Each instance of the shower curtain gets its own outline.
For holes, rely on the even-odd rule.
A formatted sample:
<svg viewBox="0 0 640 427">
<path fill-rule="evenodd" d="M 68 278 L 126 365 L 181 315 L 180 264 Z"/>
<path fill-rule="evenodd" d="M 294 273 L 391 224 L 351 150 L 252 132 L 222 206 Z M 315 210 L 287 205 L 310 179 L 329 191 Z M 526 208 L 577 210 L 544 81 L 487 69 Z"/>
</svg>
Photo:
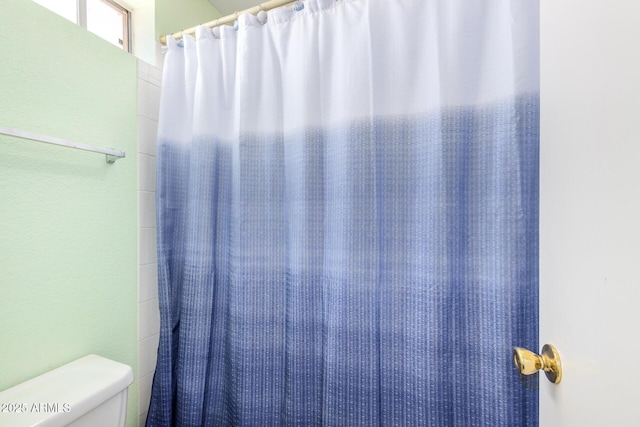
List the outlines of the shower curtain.
<svg viewBox="0 0 640 427">
<path fill-rule="evenodd" d="M 538 2 L 529 0 L 308 0 L 295 6 L 239 18 L 236 27 L 199 28 L 196 37 L 167 43 L 160 112 L 157 192 L 160 343 L 147 426 L 537 426 L 537 378 L 520 378 L 511 361 L 513 346 L 537 347 L 538 179 L 539 110 L 538 69 Z"/>
</svg>

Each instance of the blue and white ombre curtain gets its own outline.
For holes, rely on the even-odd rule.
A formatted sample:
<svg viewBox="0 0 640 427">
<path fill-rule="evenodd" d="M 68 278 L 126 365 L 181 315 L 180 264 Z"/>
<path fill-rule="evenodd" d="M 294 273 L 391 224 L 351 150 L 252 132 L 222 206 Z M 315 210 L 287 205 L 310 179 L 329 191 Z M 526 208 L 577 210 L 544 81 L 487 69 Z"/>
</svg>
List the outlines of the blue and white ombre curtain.
<svg viewBox="0 0 640 427">
<path fill-rule="evenodd" d="M 538 158 L 539 134 L 538 2 L 534 0 L 305 0 L 302 5 L 239 18 L 237 28 L 199 29 L 196 37 L 178 43 L 170 38 L 165 63 L 160 112 L 157 198 L 161 337 L 147 426 L 537 426 L 537 379 L 523 380 L 512 365 L 512 347 L 538 348 Z"/>
</svg>

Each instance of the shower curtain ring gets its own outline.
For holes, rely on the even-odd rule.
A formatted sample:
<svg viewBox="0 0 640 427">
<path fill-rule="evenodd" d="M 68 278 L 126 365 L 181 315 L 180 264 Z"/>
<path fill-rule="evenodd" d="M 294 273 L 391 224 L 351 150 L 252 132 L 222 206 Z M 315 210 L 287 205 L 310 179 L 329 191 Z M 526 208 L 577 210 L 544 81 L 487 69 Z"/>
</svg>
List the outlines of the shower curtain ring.
<svg viewBox="0 0 640 427">
<path fill-rule="evenodd" d="M 259 9 L 261 9 L 257 12 L 256 16 L 258 20 L 261 24 L 265 24 L 267 21 L 267 13 L 263 6 L 263 4 L 258 4 Z"/>
<path fill-rule="evenodd" d="M 239 29 L 238 17 L 238 13 L 236 10 L 233 15 L 235 20 L 233 26 L 236 31 Z"/>
</svg>

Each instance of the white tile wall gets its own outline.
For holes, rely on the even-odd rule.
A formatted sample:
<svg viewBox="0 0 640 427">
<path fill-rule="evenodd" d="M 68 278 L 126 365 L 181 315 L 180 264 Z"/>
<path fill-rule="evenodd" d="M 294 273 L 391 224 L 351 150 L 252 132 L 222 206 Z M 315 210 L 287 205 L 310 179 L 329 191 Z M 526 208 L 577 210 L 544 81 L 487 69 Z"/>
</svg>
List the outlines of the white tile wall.
<svg viewBox="0 0 640 427">
<path fill-rule="evenodd" d="M 153 375 L 156 363 L 159 334 L 158 290 L 155 198 L 156 194 L 156 148 L 159 102 L 162 73 L 162 56 L 159 56 L 158 67 L 152 66 L 138 59 L 138 190 L 139 258 L 138 275 L 138 355 L 139 377 L 139 425 L 144 426 L 149 405 Z"/>
<path fill-rule="evenodd" d="M 155 264 L 144 264 L 139 267 L 139 289 L 138 295 L 139 303 L 143 303 L 153 299 L 157 299 L 158 295 L 157 282 L 158 278 L 157 269 Z"/>
<path fill-rule="evenodd" d="M 153 231 L 156 227 L 155 198 L 155 191 L 144 191 L 140 190 L 138 194 L 139 194 L 139 227 L 147 229 L 153 234 Z"/>
</svg>

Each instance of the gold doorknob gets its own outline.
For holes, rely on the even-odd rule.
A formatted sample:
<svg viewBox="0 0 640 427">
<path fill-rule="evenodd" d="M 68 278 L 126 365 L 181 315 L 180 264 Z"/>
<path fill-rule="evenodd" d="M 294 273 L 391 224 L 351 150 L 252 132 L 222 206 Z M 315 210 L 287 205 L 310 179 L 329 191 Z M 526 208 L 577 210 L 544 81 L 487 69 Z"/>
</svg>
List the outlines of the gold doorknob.
<svg viewBox="0 0 640 427">
<path fill-rule="evenodd" d="M 536 354 L 529 350 L 523 348 L 515 347 L 513 353 L 513 360 L 516 367 L 522 375 L 530 375 L 535 373 L 539 370 L 543 370 L 549 381 L 555 384 L 559 384 L 562 378 L 562 371 L 559 353 L 553 345 L 545 344 L 540 355 Z"/>
</svg>

